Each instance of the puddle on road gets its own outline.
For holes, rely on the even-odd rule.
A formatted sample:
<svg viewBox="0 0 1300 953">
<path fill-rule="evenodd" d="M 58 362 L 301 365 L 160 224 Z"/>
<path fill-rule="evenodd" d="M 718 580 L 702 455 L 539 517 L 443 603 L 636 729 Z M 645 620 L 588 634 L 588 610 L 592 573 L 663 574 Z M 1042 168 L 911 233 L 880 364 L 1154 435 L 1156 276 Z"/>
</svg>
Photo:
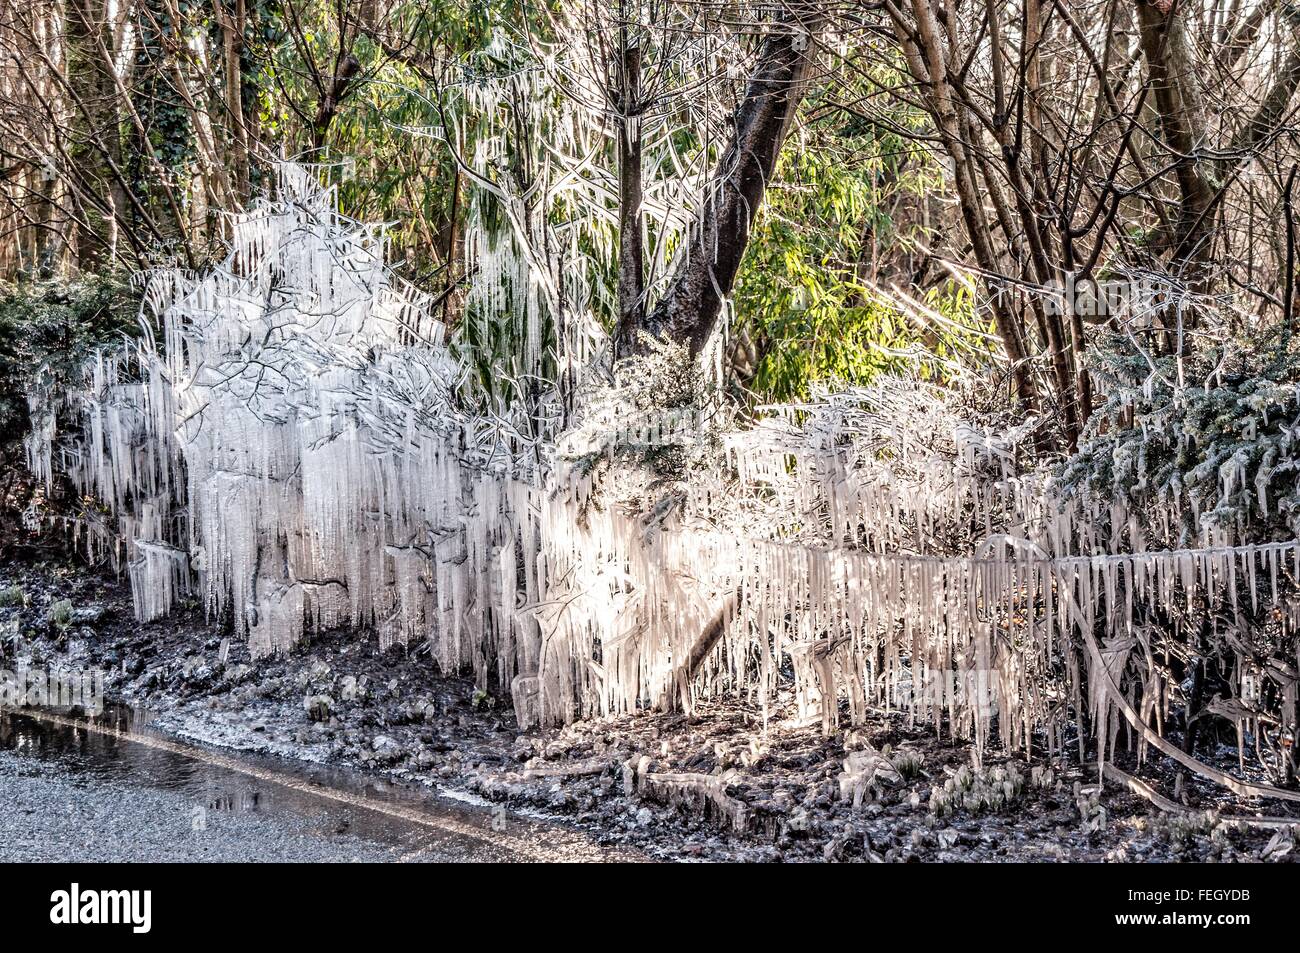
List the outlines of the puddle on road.
<svg viewBox="0 0 1300 953">
<path fill-rule="evenodd" d="M 292 762 L 266 756 L 225 752 L 180 742 L 150 728 L 147 711 L 112 705 L 95 718 L 82 718 L 31 709 L 0 709 L 0 749 L 47 764 L 50 770 L 79 783 L 111 782 L 177 791 L 201 809 L 191 815 L 208 824 L 210 813 L 237 812 L 295 816 L 320 837 L 348 835 L 399 848 L 403 853 L 459 860 L 569 860 L 630 858 L 597 846 L 578 831 L 489 807 L 479 808 L 443 797 L 415 785 L 383 780 L 338 767 Z"/>
</svg>

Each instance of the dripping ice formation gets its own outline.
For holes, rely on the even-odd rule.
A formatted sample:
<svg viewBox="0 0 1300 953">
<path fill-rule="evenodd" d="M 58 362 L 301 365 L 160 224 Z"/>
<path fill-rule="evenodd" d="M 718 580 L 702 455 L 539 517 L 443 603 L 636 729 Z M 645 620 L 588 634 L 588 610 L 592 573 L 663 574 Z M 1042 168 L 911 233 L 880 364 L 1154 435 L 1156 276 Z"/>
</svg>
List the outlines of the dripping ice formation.
<svg viewBox="0 0 1300 953">
<path fill-rule="evenodd" d="M 200 277 L 167 271 L 145 276 L 144 302 L 160 334 L 91 361 L 80 394 L 34 394 L 29 464 L 47 482 L 60 467 L 82 493 L 100 500 L 75 526 L 93 555 L 115 558 L 129 573 L 139 619 L 158 619 L 191 591 L 261 654 L 290 649 L 306 630 L 347 626 L 391 644 L 427 643 L 437 664 L 511 692 L 523 724 L 696 703 L 698 697 L 737 691 L 767 707 L 785 689 L 828 731 L 886 707 L 978 742 L 1027 751 L 1036 731 L 1057 751 L 1064 747 L 1066 710 L 1088 716 L 1104 757 L 1121 724 L 1109 677 L 1148 724 L 1161 725 L 1171 696 L 1168 672 L 1136 606 L 1177 604 L 1215 626 L 1244 626 L 1243 609 L 1269 605 L 1293 632 L 1297 613 L 1278 577 L 1300 577 L 1300 543 L 1240 544 L 1219 528 L 1202 526 L 1199 548 L 1148 549 L 1149 538 L 1173 539 L 1186 514 L 1169 502 L 1144 529 L 1116 502 L 1060 494 L 1048 478 L 1017 469 L 1017 434 L 995 435 L 960 420 L 924 385 L 891 382 L 770 409 L 752 426 L 718 425 L 715 451 L 658 499 L 643 466 L 605 450 L 600 431 L 638 421 L 616 389 L 584 394 L 565 431 L 511 411 L 481 412 L 470 378 L 421 294 L 386 269 L 384 232 L 344 218 L 312 168 L 281 165 L 278 197 L 237 218 L 228 260 Z M 502 273 L 526 283 L 527 266 L 484 240 L 477 250 L 489 283 L 473 293 L 479 306 L 514 307 L 499 292 Z M 54 425 L 60 406 L 74 409 L 78 431 L 61 441 Z M 1223 494 L 1242 492 L 1242 475 L 1224 472 Z M 1259 667 L 1241 652 L 1239 678 Z M 593 360 L 586 344 L 567 359 Z M 534 359 L 542 337 L 528 333 Z"/>
</svg>

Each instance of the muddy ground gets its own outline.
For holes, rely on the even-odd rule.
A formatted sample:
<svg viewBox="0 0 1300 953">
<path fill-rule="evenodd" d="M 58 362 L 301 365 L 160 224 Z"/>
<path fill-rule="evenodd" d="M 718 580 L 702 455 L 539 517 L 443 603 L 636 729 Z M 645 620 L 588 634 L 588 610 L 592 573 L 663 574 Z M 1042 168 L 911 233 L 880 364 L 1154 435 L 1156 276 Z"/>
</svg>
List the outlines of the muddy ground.
<svg viewBox="0 0 1300 953">
<path fill-rule="evenodd" d="M 770 861 L 1291 861 L 1300 827 L 1253 827 L 1224 817 L 1286 814 L 1286 805 L 1244 802 L 1194 778 L 1178 778 L 1168 762 L 1147 760 L 1141 777 L 1188 806 L 1186 814 L 1162 814 L 1124 788 L 1109 783 L 1098 793 L 1095 770 L 1071 763 L 1026 762 L 989 753 L 981 770 L 972 770 L 970 750 L 882 711 L 869 725 L 824 738 L 818 725 L 795 725 L 791 702 L 776 706 L 765 729 L 759 712 L 737 702 L 704 704 L 691 716 L 652 713 L 589 721 L 558 729 L 518 731 L 508 699 L 477 691 L 469 679 L 441 676 L 428 655 L 340 632 L 317 636 L 287 656 L 253 661 L 242 641 L 224 636 L 192 605 L 167 620 L 141 625 L 133 619 L 129 587 L 56 554 L 36 552 L 0 565 L 0 669 L 33 668 L 104 669 L 108 696 L 149 710 L 153 727 L 185 739 L 227 748 L 352 766 L 517 808 L 565 818 L 604 844 L 627 845 L 666 859 Z M 1234 750 L 1220 749 L 1224 764 L 1236 761 Z"/>
</svg>

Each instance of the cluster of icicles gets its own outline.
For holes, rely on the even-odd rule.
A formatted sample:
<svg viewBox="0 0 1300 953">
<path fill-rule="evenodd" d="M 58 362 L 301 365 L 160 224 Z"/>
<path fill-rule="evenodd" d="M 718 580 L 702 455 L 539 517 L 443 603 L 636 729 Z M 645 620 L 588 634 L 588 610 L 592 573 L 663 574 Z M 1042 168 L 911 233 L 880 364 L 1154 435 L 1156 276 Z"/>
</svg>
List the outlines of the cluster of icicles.
<svg viewBox="0 0 1300 953">
<path fill-rule="evenodd" d="M 1059 748 L 1073 713 L 1089 712 L 1102 743 L 1111 735 L 1111 703 L 1097 692 L 1103 664 L 1119 684 L 1127 665 L 1147 672 L 1125 688 L 1143 719 L 1159 726 L 1171 692 L 1136 605 L 1222 606 L 1264 600 L 1295 623 L 1278 577 L 1300 573 L 1297 543 L 1233 546 L 1208 538 L 1204 549 L 1146 552 L 1134 520 L 1108 503 L 1057 500 L 1044 479 L 1017 473 L 1014 440 L 949 425 L 945 452 L 920 437 L 928 404 L 922 384 L 825 395 L 809 405 L 772 409 L 756 426 L 729 435 L 717 466 L 683 482 L 672 505 L 632 504 L 608 488 L 610 468 L 571 465 L 523 422 L 467 411 L 466 376 L 419 292 L 396 281 L 385 267 L 383 234 L 344 218 L 310 169 L 285 165 L 278 196 L 237 219 L 229 260 L 201 277 L 169 272 L 148 276 L 146 301 L 162 334 L 92 363 L 84 392 L 63 397 L 81 417 L 79 436 L 56 442 L 52 402 L 44 400 L 29 447 L 33 465 L 49 480 L 56 460 L 83 493 L 101 502 L 78 524 L 91 550 L 120 559 L 129 572 L 140 619 L 158 619 L 189 593 L 264 653 L 287 649 L 307 631 L 348 625 L 390 644 L 427 645 L 439 665 L 511 691 L 523 722 L 553 723 L 659 705 L 692 705 L 700 696 L 741 692 L 768 711 L 783 693 L 828 730 L 881 708 L 899 710 L 978 742 L 1026 749 L 1037 731 Z"/>
</svg>

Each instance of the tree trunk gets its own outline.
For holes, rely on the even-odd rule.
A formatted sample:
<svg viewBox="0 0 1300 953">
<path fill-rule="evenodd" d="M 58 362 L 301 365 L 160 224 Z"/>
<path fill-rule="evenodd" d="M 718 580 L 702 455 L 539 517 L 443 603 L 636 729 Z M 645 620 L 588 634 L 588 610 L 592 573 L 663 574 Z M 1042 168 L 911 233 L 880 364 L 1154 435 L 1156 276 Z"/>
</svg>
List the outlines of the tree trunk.
<svg viewBox="0 0 1300 953">
<path fill-rule="evenodd" d="M 1181 0 L 1175 0 L 1172 5 L 1138 0 L 1140 40 L 1164 141 L 1173 158 L 1180 197 L 1179 214 L 1172 233 L 1165 240 L 1176 262 L 1192 265 L 1193 277 L 1208 262 L 1210 255 L 1210 230 L 1215 192 L 1198 153 L 1204 143 L 1204 123 L 1200 114 L 1195 68 L 1184 26 Z"/>
<path fill-rule="evenodd" d="M 643 199 L 643 153 L 640 112 L 642 55 L 639 47 L 629 43 L 627 29 L 623 27 L 620 35 L 622 60 L 620 73 L 618 143 L 619 201 L 619 274 L 618 279 L 619 337 L 615 344 L 621 354 L 635 349 L 636 335 L 644 326 L 645 304 L 644 256 L 641 207 Z"/>
<path fill-rule="evenodd" d="M 244 0 L 236 0 L 232 10 L 226 14 L 224 4 L 218 4 L 218 15 L 223 41 L 225 79 L 226 121 L 232 135 L 232 153 L 230 159 L 236 195 L 241 203 L 247 203 L 251 197 L 250 135 L 247 124 L 248 112 L 243 101 L 242 75 L 247 17 Z"/>
<path fill-rule="evenodd" d="M 813 48 L 826 18 L 818 3 L 790 4 L 791 11 L 777 23 L 763 45 L 735 121 L 734 134 L 712 178 L 667 292 L 646 319 L 646 330 L 661 338 L 687 345 L 693 355 L 699 354 L 713 331 L 726 296 L 730 293 L 750 236 L 750 230 L 804 92 L 815 54 Z"/>
<path fill-rule="evenodd" d="M 121 190 L 111 178 L 105 164 L 112 158 L 121 155 L 115 94 L 106 44 L 112 40 L 107 9 L 99 0 L 75 0 L 67 7 L 67 79 L 69 87 L 77 91 L 85 109 L 77 114 L 72 130 L 69 152 L 80 187 L 76 191 L 74 206 L 76 210 L 75 245 L 78 266 L 83 270 L 92 270 L 114 251 L 117 214 L 121 206 Z"/>
<path fill-rule="evenodd" d="M 313 158 L 318 158 L 324 149 L 329 129 L 349 91 L 356 76 L 360 70 L 360 62 L 353 54 L 349 53 L 342 58 L 337 71 L 320 102 L 311 127 L 311 151 Z"/>
</svg>

